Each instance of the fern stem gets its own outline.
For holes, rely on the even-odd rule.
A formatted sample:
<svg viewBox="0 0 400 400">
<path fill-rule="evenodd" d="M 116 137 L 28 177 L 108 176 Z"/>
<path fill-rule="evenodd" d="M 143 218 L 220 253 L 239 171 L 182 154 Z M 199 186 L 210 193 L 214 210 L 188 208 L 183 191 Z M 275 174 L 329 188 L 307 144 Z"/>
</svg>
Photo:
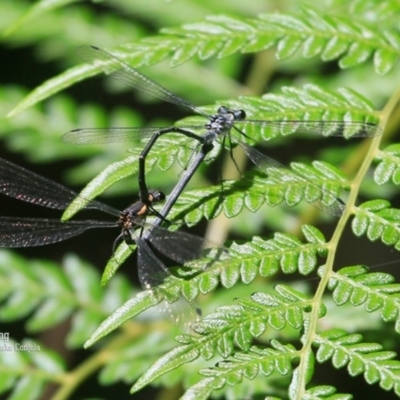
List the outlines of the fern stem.
<svg viewBox="0 0 400 400">
<path fill-rule="evenodd" d="M 355 204 L 363 181 L 367 172 L 370 167 L 382 141 L 383 135 L 374 138 L 367 144 L 368 148 L 363 161 L 351 185 L 351 189 L 345 212 L 340 219 L 333 235 L 329 243 L 329 250 L 325 266 L 324 275 L 322 276 L 313 300 L 314 307 L 310 315 L 310 319 L 306 336 L 306 340 L 301 351 L 304 354 L 308 354 L 311 350 L 317 328 L 317 324 L 319 319 L 319 309 L 318 305 L 322 303 L 322 297 L 326 290 L 326 287 L 332 274 L 336 250 L 345 228 L 350 217 L 354 212 Z M 383 131 L 386 126 L 388 121 L 400 99 L 400 87 L 388 101 L 381 113 L 381 125 Z M 307 380 L 307 368 L 306 357 L 302 357 L 299 366 L 299 388 L 301 388 L 296 395 L 299 400 L 301 399 L 305 391 Z"/>
<path fill-rule="evenodd" d="M 387 123 L 393 112 L 396 106 L 399 103 L 400 99 L 400 87 L 398 87 L 398 88 L 391 97 L 383 109 L 381 113 L 381 119 L 383 127 L 384 128 L 385 128 Z"/>
<path fill-rule="evenodd" d="M 115 356 L 116 350 L 133 341 L 134 337 L 142 335 L 147 328 L 141 328 L 137 325 L 134 330 L 129 327 L 130 323 L 124 326 L 124 332 L 119 335 L 100 351 L 95 353 L 92 357 L 90 357 L 73 371 L 65 375 L 63 379 L 63 384 L 53 397 L 52 400 L 63 400 L 69 398 L 70 394 L 75 390 L 80 383 L 86 380 L 86 378 Z M 134 336 L 132 335 L 132 331 L 134 331 Z"/>
</svg>

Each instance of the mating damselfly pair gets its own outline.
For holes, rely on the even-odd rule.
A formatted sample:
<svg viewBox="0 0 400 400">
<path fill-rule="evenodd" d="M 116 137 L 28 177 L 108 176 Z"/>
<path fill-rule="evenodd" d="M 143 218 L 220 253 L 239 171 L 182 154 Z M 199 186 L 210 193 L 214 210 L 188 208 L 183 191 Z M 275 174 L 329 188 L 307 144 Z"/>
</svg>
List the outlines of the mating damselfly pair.
<svg viewBox="0 0 400 400">
<path fill-rule="evenodd" d="M 329 214 L 340 216 L 346 207 L 337 195 L 300 176 L 246 143 L 250 137 L 245 133 L 249 126 L 267 127 L 278 132 L 303 132 L 329 136 L 372 137 L 380 133 L 379 127 L 374 123 L 349 121 L 273 120 L 247 120 L 245 111 L 220 106 L 216 114 L 210 115 L 147 77 L 117 57 L 94 46 L 83 46 L 78 51 L 79 56 L 85 61 L 131 87 L 151 95 L 161 100 L 185 107 L 207 119 L 203 125 L 163 127 L 165 128 L 148 127 L 96 129 L 76 129 L 63 136 L 64 141 L 77 144 L 110 143 L 119 141 L 148 139 L 139 157 L 139 200 L 121 212 L 98 201 L 88 201 L 86 207 L 100 210 L 116 217 L 117 221 L 110 222 L 97 220 L 69 221 L 42 219 L 1 218 L 0 245 L 4 247 L 26 247 L 52 243 L 69 238 L 91 228 L 104 227 L 119 227 L 122 233 L 117 237 L 129 245 L 136 243 L 138 247 L 138 274 L 143 287 L 152 288 L 160 284 L 170 272 L 155 253 L 159 252 L 180 265 L 201 257 L 205 249 L 216 246 L 206 240 L 181 232 L 172 232 L 160 226 L 167 219 L 168 213 L 203 160 L 218 139 L 224 144 L 227 139 L 229 145 L 238 144 L 258 169 L 277 182 L 289 185 L 304 185 L 307 189 L 305 200 Z M 146 159 L 160 137 L 173 131 L 197 142 L 197 153 L 193 156 L 192 161 L 172 192 L 164 208 L 158 212 L 153 205 L 165 198 L 161 192 L 149 190 L 145 181 Z M 0 164 L 0 191 L 9 196 L 35 204 L 57 209 L 65 209 L 77 195 L 73 191 L 3 160 Z M 147 224 L 144 219 L 150 214 L 158 216 L 156 224 Z"/>
</svg>

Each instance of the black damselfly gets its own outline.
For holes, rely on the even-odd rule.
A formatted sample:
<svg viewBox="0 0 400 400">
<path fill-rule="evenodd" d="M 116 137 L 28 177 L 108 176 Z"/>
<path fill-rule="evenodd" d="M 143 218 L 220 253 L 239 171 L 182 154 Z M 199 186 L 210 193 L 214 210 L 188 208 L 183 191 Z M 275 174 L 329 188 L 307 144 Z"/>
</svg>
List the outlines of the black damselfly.
<svg viewBox="0 0 400 400">
<path fill-rule="evenodd" d="M 64 135 L 63 139 L 68 142 L 80 144 L 87 143 L 110 143 L 128 139 L 139 139 L 151 137 L 139 157 L 139 184 L 141 196 L 147 199 L 147 187 L 145 181 L 145 160 L 152 147 L 160 136 L 172 132 L 176 132 L 203 143 L 210 143 L 220 137 L 231 139 L 231 130 L 240 133 L 233 138 L 243 149 L 252 162 L 268 175 L 271 180 L 278 183 L 285 182 L 289 185 L 298 185 L 304 192 L 303 199 L 330 214 L 339 216 L 343 213 L 345 205 L 334 193 L 311 182 L 271 158 L 242 142 L 243 137 L 249 138 L 244 132 L 246 126 L 253 124 L 266 127 L 270 130 L 287 134 L 296 132 L 315 133 L 327 136 L 362 137 L 372 137 L 380 134 L 380 129 L 375 123 L 365 122 L 346 121 L 260 120 L 246 120 L 246 111 L 230 109 L 221 105 L 216 114 L 212 115 L 206 113 L 186 100 L 174 94 L 149 78 L 117 57 L 105 51 L 94 46 L 82 46 L 77 51 L 79 56 L 85 61 L 99 68 L 125 84 L 164 101 L 186 107 L 208 119 L 206 125 L 194 126 L 158 128 L 154 127 L 112 128 L 76 129 Z M 200 130 L 201 134 L 195 133 Z"/>
<path fill-rule="evenodd" d="M 138 273 L 140 282 L 145 289 L 150 289 L 161 284 L 170 273 L 169 270 L 156 254 L 158 252 L 170 260 L 182 265 L 202 257 L 214 244 L 204 239 L 187 233 L 176 231 L 172 232 L 159 226 L 165 219 L 172 206 L 206 155 L 211 150 L 212 146 L 204 146 L 172 192 L 163 210 L 159 213 L 153 208 L 153 204 L 164 199 L 163 193 L 156 191 L 150 191 L 147 204 L 140 200 L 121 211 L 95 200 L 87 201 L 83 199 L 86 204 L 85 209 L 95 209 L 116 217 L 118 221 L 86 220 L 71 220 L 63 222 L 57 219 L 35 218 L 0 217 L 0 247 L 10 248 L 36 246 L 45 245 L 62 241 L 82 233 L 87 230 L 97 228 L 121 228 L 121 233 L 117 238 L 114 246 L 123 239 L 128 245 L 136 243 L 138 250 Z M 79 195 L 70 189 L 3 159 L 0 159 L 0 193 L 33 204 L 53 209 L 64 210 Z M 153 225 L 143 221 L 148 214 L 158 215 L 158 219 Z M 141 233 L 134 237 L 134 231 Z"/>
</svg>

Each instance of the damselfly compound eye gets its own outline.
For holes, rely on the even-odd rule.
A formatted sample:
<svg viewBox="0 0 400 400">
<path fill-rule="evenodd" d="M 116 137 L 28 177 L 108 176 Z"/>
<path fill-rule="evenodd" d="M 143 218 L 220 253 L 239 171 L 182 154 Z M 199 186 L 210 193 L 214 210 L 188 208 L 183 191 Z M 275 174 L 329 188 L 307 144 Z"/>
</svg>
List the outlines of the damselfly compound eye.
<svg viewBox="0 0 400 400">
<path fill-rule="evenodd" d="M 246 118 L 246 114 L 244 110 L 236 110 L 232 113 L 234 113 L 235 119 L 239 121 L 247 119 Z"/>
</svg>

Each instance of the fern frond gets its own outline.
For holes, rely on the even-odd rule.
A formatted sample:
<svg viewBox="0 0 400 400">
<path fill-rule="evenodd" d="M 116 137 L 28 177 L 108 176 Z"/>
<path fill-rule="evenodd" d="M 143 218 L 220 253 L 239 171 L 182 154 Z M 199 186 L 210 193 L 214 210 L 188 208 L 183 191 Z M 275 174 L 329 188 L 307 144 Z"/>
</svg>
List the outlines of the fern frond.
<svg viewBox="0 0 400 400">
<path fill-rule="evenodd" d="M 316 386 L 307 390 L 303 396 L 304 400 L 349 400 L 353 399 L 353 396 L 349 394 L 336 393 L 337 389 L 332 386 L 326 385 L 321 386 Z"/>
<path fill-rule="evenodd" d="M 372 241 L 379 239 L 386 245 L 393 246 L 396 250 L 400 250 L 400 210 L 398 209 L 391 208 L 389 202 L 385 200 L 372 200 L 362 204 L 356 209 L 355 216 L 352 222 L 352 229 L 355 235 L 360 236 L 366 234 L 368 238 Z"/>
<path fill-rule="evenodd" d="M 400 185 L 400 144 L 393 144 L 388 146 L 377 154 L 376 158 L 379 162 L 374 172 L 374 179 L 377 184 L 381 185 L 390 181 L 396 185 Z"/>
<path fill-rule="evenodd" d="M 356 0 L 346 4 L 349 7 L 348 10 L 352 15 L 357 16 L 360 20 L 363 19 L 375 21 L 381 20 L 387 21 L 387 26 L 396 27 L 396 15 L 400 12 L 400 8 L 398 2 L 381 2 L 374 0 Z M 371 9 L 373 11 L 371 14 Z"/>
<path fill-rule="evenodd" d="M 249 300 L 240 299 L 236 299 L 236 305 L 218 307 L 215 312 L 207 316 L 193 327 L 194 331 L 201 335 L 212 335 L 215 342 L 216 349 L 221 356 L 226 357 L 233 353 L 234 348 L 238 348 L 242 351 L 248 351 L 251 343 L 251 339 L 258 337 L 263 334 L 268 325 L 277 330 L 281 330 L 288 324 L 296 329 L 300 329 L 303 325 L 303 312 L 310 309 L 311 301 L 302 293 L 285 285 L 277 285 L 275 288 L 276 293 L 271 294 L 259 292 L 253 294 Z M 322 316 L 326 311 L 322 306 L 321 311 Z"/>
<path fill-rule="evenodd" d="M 100 278 L 93 268 L 72 255 L 65 258 L 62 271 L 57 264 L 41 261 L 29 262 L 4 250 L 0 254 L 0 287 L 3 301 L 0 306 L 0 321 L 14 321 L 23 317 L 27 318 L 26 327 L 29 332 L 39 332 L 49 328 L 72 316 L 72 327 L 67 339 L 69 345 L 74 347 L 79 346 L 86 340 L 89 332 L 93 332 L 105 316 L 111 311 L 105 299 L 114 296 L 117 305 L 127 300 L 132 291 L 126 280 L 119 278 L 114 279 L 104 293 L 99 286 Z"/>
<path fill-rule="evenodd" d="M 208 17 L 205 22 L 184 25 L 182 28 L 163 30 L 164 34 L 183 35 L 197 40 L 193 48 L 186 50 L 186 54 L 197 54 L 202 59 L 217 55 L 222 57 L 238 51 L 245 52 L 261 51 L 276 45 L 276 56 L 281 59 L 291 56 L 303 44 L 303 57 L 309 58 L 320 54 L 323 61 L 333 60 L 339 58 L 339 65 L 343 68 L 353 67 L 366 61 L 370 56 L 374 55 L 375 68 L 378 73 L 385 74 L 392 68 L 399 55 L 400 42 L 397 32 L 393 29 L 374 26 L 369 27 L 343 15 L 337 17 L 331 14 L 324 15 L 321 11 L 317 11 L 309 6 L 303 8 L 301 15 L 279 14 L 266 14 L 261 16 L 259 20 L 251 20 L 241 21 L 223 16 Z M 177 63 L 182 61 L 183 56 L 179 54 L 173 61 Z M 211 47 L 213 52 L 203 50 Z"/>
<path fill-rule="evenodd" d="M 390 351 L 384 351 L 382 345 L 375 343 L 364 343 L 361 335 L 357 334 L 351 334 L 339 329 L 333 329 L 317 335 L 314 342 L 318 349 L 316 356 L 317 360 L 322 363 L 332 358 L 332 363 L 335 368 L 341 368 L 347 365 L 347 369 L 352 377 L 363 373 L 366 381 L 370 384 L 378 382 L 383 389 L 388 390 L 393 390 L 399 397 L 400 393 L 400 361 L 393 360 L 397 353 Z"/>
<path fill-rule="evenodd" d="M 20 26 L 26 24 L 29 20 L 39 16 L 40 15 L 49 11 L 66 5 L 70 3 L 76 2 L 76 0 L 59 0 L 53 1 L 45 0 L 41 0 L 36 3 L 29 8 L 24 14 L 9 27 L 5 33 L 5 37 L 6 36 L 10 35 L 13 31 L 17 30 Z"/>
<path fill-rule="evenodd" d="M 240 280 L 245 284 L 249 284 L 259 274 L 265 277 L 269 277 L 275 275 L 280 269 L 287 274 L 298 271 L 302 274 L 306 275 L 313 271 L 317 263 L 317 255 L 322 255 L 326 254 L 326 250 L 325 246 L 309 236 L 310 243 L 303 243 L 293 235 L 287 234 L 276 233 L 273 239 L 266 240 L 256 237 L 249 243 L 242 245 L 233 244 L 229 249 L 230 255 L 226 260 L 221 259 L 213 263 L 205 270 L 194 276 L 189 280 L 181 282 L 181 289 L 183 294 L 189 301 L 196 297 L 199 292 L 205 294 L 214 289 L 219 282 L 227 288 L 231 287 Z M 177 283 L 174 282 L 171 288 Z M 307 226 L 302 229 L 308 229 Z"/>
<path fill-rule="evenodd" d="M 126 145 L 114 145 L 111 151 L 105 151 L 104 147 L 96 146 L 70 146 L 60 141 L 61 135 L 76 126 L 84 126 L 99 127 L 113 125 L 132 126 L 141 124 L 142 120 L 137 113 L 124 107 L 115 107 L 112 111 L 106 112 L 105 108 L 99 105 L 89 104 L 75 104 L 73 99 L 63 94 L 47 101 L 45 113 L 39 105 L 31 108 L 24 113 L 23 117 L 17 117 L 11 120 L 3 118 L 0 128 L 0 135 L 9 148 L 25 153 L 29 159 L 39 162 L 48 162 L 64 158 L 85 158 L 98 154 L 103 155 L 95 160 L 89 160 L 88 164 L 93 163 L 97 171 L 106 167 L 109 163 L 126 156 Z M 4 110 L 10 109 L 10 102 L 16 102 L 26 94 L 26 90 L 19 88 L 5 86 L 0 88 L 0 107 Z M 79 177 L 81 182 L 86 182 L 94 175 L 93 168 L 87 167 L 80 170 Z M 37 151 L 38 147 L 42 151 Z"/>
<path fill-rule="evenodd" d="M 181 28 L 163 30 L 166 35 L 146 38 L 136 43 L 127 44 L 113 53 L 134 66 L 149 65 L 160 62 L 173 53 L 171 61 L 172 65 L 177 65 L 197 55 L 201 60 L 216 56 L 223 57 L 239 51 L 247 53 L 260 51 L 275 45 L 277 49 L 276 54 L 278 58 L 290 57 L 303 43 L 304 47 L 303 56 L 308 57 L 320 54 L 324 61 L 340 58 L 340 67 L 350 67 L 363 63 L 374 53 L 375 67 L 378 73 L 385 74 L 392 68 L 400 53 L 400 39 L 396 31 L 376 25 L 373 30 L 344 17 L 323 16 L 308 7 L 300 16 L 277 14 L 264 15 L 257 19 L 243 21 L 223 16 L 209 17 L 203 22 L 185 25 Z M 45 82 L 34 90 L 10 112 L 10 117 L 79 81 L 102 72 L 98 66 L 82 65 L 71 69 Z"/>
<path fill-rule="evenodd" d="M 214 356 L 216 351 L 224 358 L 232 354 L 236 347 L 248 352 L 252 337 L 257 337 L 263 333 L 266 327 L 267 323 L 277 329 L 282 329 L 287 321 L 297 329 L 302 325 L 302 308 L 308 309 L 310 303 L 300 292 L 285 286 L 277 286 L 275 295 L 257 294 L 252 296 L 252 300 L 246 301 L 240 300 L 238 306 L 224 307 L 217 309 L 216 313 L 212 314 L 196 325 L 193 330 L 201 336 L 181 335 L 178 339 L 182 344 L 158 360 L 138 382 L 138 389 L 152 380 L 172 370 L 185 363 L 192 361 L 200 356 L 209 359 Z M 99 328 L 86 345 L 90 345 L 110 331 L 104 329 L 101 333 Z M 108 318 L 105 323 L 110 328 L 115 319 Z M 122 314 L 126 309 L 127 304 L 120 309 Z M 326 312 L 321 308 L 321 316 Z"/>
<path fill-rule="evenodd" d="M 395 321 L 395 330 L 400 333 L 400 284 L 393 283 L 396 279 L 389 274 L 379 272 L 369 273 L 367 267 L 360 266 L 344 267 L 337 272 L 333 273 L 328 285 L 329 289 L 333 291 L 332 295 L 334 300 L 337 305 L 341 305 L 348 302 L 355 306 L 364 304 L 367 311 L 371 312 L 380 310 L 380 317 L 386 322 L 391 321 Z"/>
<path fill-rule="evenodd" d="M 271 340 L 271 348 L 261 350 L 255 347 L 246 353 L 236 353 L 231 360 L 226 360 L 213 368 L 204 369 L 200 372 L 207 377 L 189 390 L 183 398 L 194 398 L 186 396 L 197 394 L 195 395 L 201 396 L 195 398 L 206 398 L 209 389 L 214 390 L 219 389 L 227 384 L 233 385 L 239 383 L 243 377 L 249 379 L 253 379 L 260 372 L 265 376 L 270 376 L 273 372 L 277 372 L 282 375 L 287 375 L 292 369 L 291 362 L 299 356 L 297 352 L 292 345 L 283 345 L 275 340 Z M 158 360 L 135 384 L 131 390 L 132 393 L 137 391 L 158 377 L 167 372 Z M 165 356 L 171 355 L 174 351 Z M 206 383 L 209 383 L 208 389 Z"/>
<path fill-rule="evenodd" d="M 65 371 L 65 366 L 63 361 L 60 356 L 53 351 L 47 349 L 39 342 L 27 339 L 20 342 L 9 339 L 5 341 L 0 340 L 0 362 L 2 370 L 0 384 L 0 394 L 10 390 L 10 398 L 19 399 L 39 399 L 45 388 L 46 383 L 50 382 L 54 383 L 58 383 Z"/>
<path fill-rule="evenodd" d="M 163 299 L 160 293 L 162 290 L 157 290 L 146 290 L 139 293 L 133 298 L 127 301 L 113 312 L 110 316 L 99 325 L 96 326 L 93 334 L 90 337 L 85 343 L 84 347 L 87 348 L 100 339 L 116 329 L 125 322 L 150 308 L 151 308 L 161 303 Z M 174 300 L 178 300 L 176 295 Z"/>
<path fill-rule="evenodd" d="M 238 352 L 231 358 L 218 363 L 216 366 L 209 368 L 200 370 L 200 374 L 206 377 L 186 391 L 182 398 L 187 400 L 195 398 L 198 399 L 207 399 L 211 394 L 215 390 L 221 389 L 226 385 L 232 386 L 243 383 L 243 380 L 254 380 L 259 373 L 268 377 L 275 373 L 285 376 L 292 370 L 291 362 L 296 356 L 295 349 L 290 346 L 286 346 L 287 350 L 283 352 L 279 345 L 279 350 L 274 348 L 278 341 L 271 341 L 271 348 L 261 350 L 253 346 L 248 352 L 244 353 Z"/>
<path fill-rule="evenodd" d="M 173 339 L 170 333 L 170 325 L 167 333 L 154 330 L 146 330 L 145 334 L 137 337 L 137 332 L 132 331 L 133 335 L 125 339 L 125 343 L 111 350 L 108 354 L 113 353 L 108 359 L 99 372 L 99 381 L 102 385 L 107 386 L 118 382 L 122 382 L 131 384 L 143 374 L 147 370 L 149 365 L 154 362 L 163 354 L 171 349 L 176 343 Z M 196 370 L 191 371 L 191 368 L 182 368 L 174 372 L 173 377 L 170 375 L 161 380 L 161 384 L 169 385 L 175 382 L 182 381 L 188 378 L 192 379 L 192 375 L 197 374 Z M 157 346 L 153 345 L 157 342 Z"/>
<path fill-rule="evenodd" d="M 337 169 L 329 164 L 315 161 L 312 166 L 299 163 L 292 163 L 291 167 L 297 174 L 292 174 L 290 169 L 272 169 L 268 176 L 259 171 L 244 173 L 239 181 L 223 181 L 223 193 L 221 193 L 221 185 L 210 186 L 206 188 L 196 189 L 182 193 L 170 215 L 176 220 L 183 219 L 188 226 L 197 224 L 202 218 L 213 219 L 222 212 L 229 218 L 239 215 L 245 208 L 254 213 L 265 203 L 273 207 L 284 203 L 290 207 L 297 206 L 302 200 L 312 204 L 318 201 L 320 205 L 328 210 L 330 206 L 335 207 L 332 203 L 332 199 L 339 197 L 341 189 L 347 187 L 348 183 L 342 174 L 336 174 Z"/>
<path fill-rule="evenodd" d="M 209 258 L 195 262 L 196 266 L 193 270 L 192 276 L 183 279 L 172 276 L 168 277 L 161 286 L 140 293 L 121 306 L 105 320 L 84 345 L 88 347 L 117 328 L 126 321 L 164 300 L 170 303 L 176 301 L 181 293 L 188 301 L 192 301 L 201 293 L 205 294 L 211 291 L 220 283 L 226 288 L 230 288 L 240 280 L 247 284 L 254 280 L 258 274 L 265 277 L 275 275 L 281 268 L 284 273 L 293 273 L 299 270 L 303 275 L 308 274 L 314 270 L 317 263 L 317 255 L 323 256 L 326 252 L 323 235 L 316 228 L 304 225 L 303 230 L 308 242 L 304 244 L 293 235 L 285 234 L 276 234 L 274 238 L 266 241 L 256 238 L 249 244 L 241 245 L 231 245 L 229 257 L 223 255 L 218 259 Z M 282 289 L 281 295 L 293 302 L 293 297 L 298 295 Z M 296 324 L 293 313 L 289 312 L 289 323 Z M 251 304 L 258 309 L 262 300 L 260 299 Z M 201 270 L 201 265 L 208 265 L 207 270 Z M 281 321 L 275 325 L 282 325 Z"/>
<path fill-rule="evenodd" d="M 290 129 L 278 129 L 272 124 L 265 124 L 261 129 L 254 125 L 246 125 L 242 127 L 253 140 L 258 141 L 260 137 L 264 140 L 269 140 L 277 136 L 285 136 L 300 132 L 304 134 L 312 129 L 307 125 L 308 121 L 351 122 L 362 122 L 378 124 L 379 120 L 379 113 L 373 107 L 372 103 L 359 93 L 348 88 L 338 88 L 334 90 L 329 90 L 313 84 L 307 84 L 300 88 L 285 86 L 281 88 L 281 93 L 266 93 L 261 98 L 257 97 L 242 96 L 238 100 L 228 101 L 227 105 L 234 109 L 245 109 L 249 119 L 258 119 L 270 121 L 279 121 L 294 120 L 299 122 Z M 322 123 L 320 135 L 327 136 L 333 133 L 332 126 L 324 128 Z M 342 136 L 350 139 L 355 133 L 349 126 Z M 204 108 L 210 112 L 210 108 Z"/>
</svg>

